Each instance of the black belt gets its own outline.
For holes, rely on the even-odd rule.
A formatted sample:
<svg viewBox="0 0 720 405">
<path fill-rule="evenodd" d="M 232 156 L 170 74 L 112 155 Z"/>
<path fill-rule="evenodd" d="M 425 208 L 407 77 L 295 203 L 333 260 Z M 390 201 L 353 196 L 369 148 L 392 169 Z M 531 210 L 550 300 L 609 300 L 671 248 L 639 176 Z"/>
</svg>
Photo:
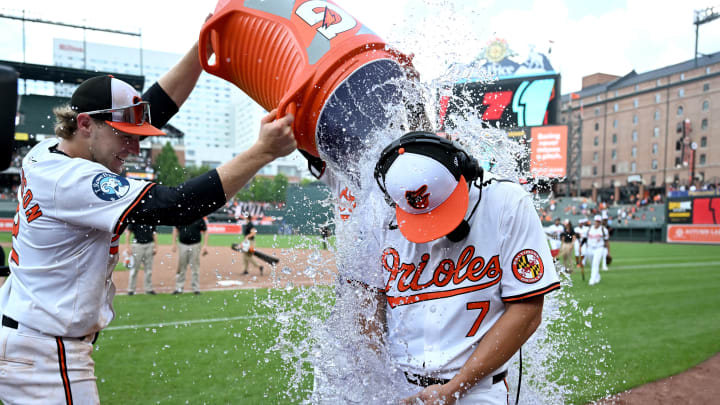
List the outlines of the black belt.
<svg viewBox="0 0 720 405">
<path fill-rule="evenodd" d="M 411 383 L 419 386 L 426 387 L 433 385 L 443 385 L 448 383 L 451 379 L 445 379 L 413 374 L 405 372 L 406 380 Z M 492 384 L 498 383 L 504 380 L 507 376 L 508 372 L 506 370 L 502 372 L 493 376 L 492 379 Z"/>
<path fill-rule="evenodd" d="M 15 320 L 3 314 L 2 319 L 2 326 L 7 327 L 13 329 L 18 329 L 19 323 Z M 96 341 L 100 333 L 96 333 L 93 339 L 92 343 L 93 345 Z M 77 338 L 71 338 L 74 339 L 83 340 L 89 336 L 90 335 L 86 336 L 85 336 Z"/>
</svg>

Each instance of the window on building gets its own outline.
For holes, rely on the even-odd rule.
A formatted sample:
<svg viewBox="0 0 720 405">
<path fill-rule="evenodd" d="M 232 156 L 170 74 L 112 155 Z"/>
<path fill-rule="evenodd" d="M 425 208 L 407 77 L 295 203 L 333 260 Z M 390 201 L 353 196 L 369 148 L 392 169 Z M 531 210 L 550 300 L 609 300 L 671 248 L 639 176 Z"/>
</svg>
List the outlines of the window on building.
<svg viewBox="0 0 720 405">
<path fill-rule="evenodd" d="M 593 176 L 597 176 L 598 170 L 597 171 L 597 166 L 593 166 L 592 171 Z"/>
<path fill-rule="evenodd" d="M 655 101 L 656 103 L 660 103 L 661 101 L 661 96 L 660 94 L 656 94 L 655 97 Z"/>
<path fill-rule="evenodd" d="M 600 154 L 596 151 L 594 152 L 593 153 L 593 161 L 598 161 L 599 155 Z"/>
<path fill-rule="evenodd" d="M 595 116 L 599 116 L 600 114 L 600 110 L 599 108 L 595 108 L 595 111 L 594 109 Z"/>
<path fill-rule="evenodd" d="M 656 81 L 656 86 L 660 86 L 662 82 L 660 81 L 662 80 L 658 79 Z"/>
<path fill-rule="evenodd" d="M 685 75 L 686 74 L 682 73 L 680 75 L 680 80 L 685 80 Z"/>
<path fill-rule="evenodd" d="M 612 143 L 615 144 L 617 143 L 617 134 L 613 134 L 612 137 Z"/>
<path fill-rule="evenodd" d="M 611 156 L 614 161 L 617 157 L 617 150 L 615 149 L 614 148 L 611 152 Z"/>
<path fill-rule="evenodd" d="M 656 120 L 656 121 L 660 119 L 660 111 L 656 110 L 654 113 L 654 120 Z"/>
<path fill-rule="evenodd" d="M 598 131 L 599 129 L 599 124 L 597 121 L 594 125 L 595 131 Z"/>
<path fill-rule="evenodd" d="M 638 138 L 638 133 L 635 129 L 632 133 L 632 140 L 633 142 L 637 142 Z"/>
<path fill-rule="evenodd" d="M 616 173 L 616 166 L 617 165 L 613 164 L 611 166 L 611 173 Z"/>
<path fill-rule="evenodd" d="M 653 143 L 652 148 L 652 154 L 655 155 L 658 153 L 658 145 L 657 143 Z"/>
<path fill-rule="evenodd" d="M 684 112 L 684 108 L 682 106 L 678 106 L 677 110 L 677 114 L 678 116 L 682 116 Z"/>
<path fill-rule="evenodd" d="M 709 67 L 706 67 L 705 72 L 706 74 L 710 74 L 711 70 L 711 67 L 707 66 Z"/>
<path fill-rule="evenodd" d="M 616 103 L 614 103 L 613 108 L 614 112 L 617 112 L 619 108 L 618 104 Z"/>
<path fill-rule="evenodd" d="M 684 88 L 680 88 L 678 91 L 678 95 L 679 97 L 683 97 L 684 95 Z"/>
<path fill-rule="evenodd" d="M 631 167 L 630 171 L 634 173 L 636 170 L 636 162 L 631 162 Z"/>
<path fill-rule="evenodd" d="M 634 145 L 631 149 L 631 155 L 634 159 L 637 155 L 637 147 L 635 146 Z"/>
<path fill-rule="evenodd" d="M 615 118 L 613 121 L 613 128 L 617 128 L 618 122 L 617 118 L 616 120 Z"/>
<path fill-rule="evenodd" d="M 633 125 L 637 125 L 639 120 L 637 115 L 633 115 Z"/>
<path fill-rule="evenodd" d="M 618 90 L 614 91 L 614 97 L 617 97 L 618 95 L 618 91 L 616 91 Z"/>
<path fill-rule="evenodd" d="M 709 109 L 709 101 L 707 100 L 705 100 L 702 105 L 702 110 L 704 111 L 708 111 Z"/>
<path fill-rule="evenodd" d="M 656 159 L 653 159 L 651 165 L 652 169 L 656 170 L 658 167 L 658 163 Z"/>
<path fill-rule="evenodd" d="M 596 136 L 595 135 L 593 143 L 595 147 L 599 145 L 599 138 L 600 137 Z"/>
<path fill-rule="evenodd" d="M 705 165 L 706 163 L 706 155 L 704 154 L 700 154 L 699 160 L 699 164 L 701 165 Z"/>
<path fill-rule="evenodd" d="M 700 140 L 700 147 L 706 147 L 707 145 L 707 138 L 706 136 L 702 136 Z"/>
<path fill-rule="evenodd" d="M 701 129 L 703 130 L 707 130 L 708 126 L 708 122 L 707 118 L 703 118 L 701 122 Z"/>
<path fill-rule="evenodd" d="M 660 133 L 660 129 L 657 127 L 656 126 L 653 130 L 653 137 L 659 137 Z"/>
<path fill-rule="evenodd" d="M 636 91 L 636 93 L 639 89 L 639 85 L 636 84 L 634 87 L 634 91 Z"/>
<path fill-rule="evenodd" d="M 709 83 L 705 83 L 704 85 L 703 83 L 703 92 L 705 92 L 709 91 L 710 87 L 710 84 Z"/>
<path fill-rule="evenodd" d="M 675 166 L 678 168 L 682 166 L 682 161 L 681 157 L 676 157 L 675 160 Z"/>
<path fill-rule="evenodd" d="M 633 101 L 633 104 L 634 108 L 638 108 L 639 106 L 639 101 L 636 97 Z"/>
</svg>

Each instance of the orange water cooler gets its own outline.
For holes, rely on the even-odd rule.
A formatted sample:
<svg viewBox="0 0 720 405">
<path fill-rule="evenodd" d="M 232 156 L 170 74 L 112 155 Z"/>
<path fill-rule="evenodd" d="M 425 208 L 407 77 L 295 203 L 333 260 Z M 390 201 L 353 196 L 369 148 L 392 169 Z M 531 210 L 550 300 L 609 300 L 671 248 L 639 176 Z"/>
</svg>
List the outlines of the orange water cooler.
<svg viewBox="0 0 720 405">
<path fill-rule="evenodd" d="M 329 1 L 313 0 L 219 0 L 214 14 L 204 25 L 200 34 L 200 59 L 205 70 L 234 84 L 267 110 L 278 108 L 280 117 L 290 111 L 296 116 L 293 128 L 299 148 L 340 165 L 361 148 L 370 131 L 383 127 L 389 119 L 383 106 L 402 102 L 402 90 L 400 84 L 403 79 L 416 76 L 409 58 L 387 46 L 383 40 L 337 5 Z M 215 53 L 213 64 L 208 63 L 208 50 L 204 45 L 209 40 Z"/>
</svg>

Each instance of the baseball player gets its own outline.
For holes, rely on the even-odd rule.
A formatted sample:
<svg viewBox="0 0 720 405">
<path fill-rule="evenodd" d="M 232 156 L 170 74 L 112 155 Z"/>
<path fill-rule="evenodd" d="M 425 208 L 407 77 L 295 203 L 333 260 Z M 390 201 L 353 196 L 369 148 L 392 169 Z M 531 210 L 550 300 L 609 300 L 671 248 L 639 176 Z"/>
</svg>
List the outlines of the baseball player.
<svg viewBox="0 0 720 405">
<path fill-rule="evenodd" d="M 601 224 L 602 220 L 600 215 L 595 215 L 593 226 L 587 231 L 587 256 L 591 257 L 591 275 L 589 281 L 589 285 L 594 285 L 600 282 L 601 277 L 599 271 L 604 252 L 608 245 L 609 235 L 606 228 Z"/>
<path fill-rule="evenodd" d="M 157 254 L 157 237 L 154 225 L 129 224 L 126 240 L 126 254 L 132 255 L 129 278 L 128 295 L 135 295 L 137 275 L 140 265 L 142 265 L 145 274 L 144 281 L 144 290 L 146 294 L 155 295 L 152 285 L 152 269 L 154 256 Z M 132 246 L 129 244 L 132 238 Z"/>
<path fill-rule="evenodd" d="M 139 137 L 164 134 L 155 126 L 161 126 L 173 115 L 188 96 L 201 72 L 196 44 L 184 58 L 141 97 L 130 85 L 110 76 L 99 76 L 86 80 L 73 93 L 69 106 L 55 110 L 57 139 L 48 139 L 37 144 L 23 159 L 18 210 L 14 220 L 10 259 L 11 275 L 0 289 L 0 402 L 26 404 L 99 403 L 91 346 L 97 335 L 114 317 L 112 301 L 116 291 L 111 276 L 118 259 L 119 238 L 129 224 L 187 224 L 224 206 L 228 196 L 234 196 L 260 168 L 276 158 L 290 153 L 297 147 L 291 131 L 292 115 L 276 119 L 274 111 L 262 119 L 259 138 L 253 146 L 219 167 L 174 188 L 120 176 L 126 156 L 139 153 Z M 154 125 L 150 124 L 150 102 Z"/>
<path fill-rule="evenodd" d="M 559 250 L 561 246 L 561 241 L 560 236 L 564 230 L 564 228 L 561 222 L 560 218 L 555 218 L 554 224 L 551 225 L 545 228 L 545 232 L 549 241 L 552 256 L 556 258 L 559 253 Z"/>
<path fill-rule="evenodd" d="M 574 230 L 576 234 L 576 237 L 574 243 L 574 249 L 576 260 L 576 265 L 580 268 L 581 272 L 582 280 L 585 280 L 584 274 L 585 260 L 584 256 L 587 238 L 587 232 L 590 228 L 588 224 L 589 224 L 589 220 L 586 218 L 582 218 L 577 226 Z"/>
<path fill-rule="evenodd" d="M 405 399 L 404 403 L 443 401 L 448 404 L 507 404 L 507 362 L 541 323 L 543 295 L 560 287 L 541 223 L 533 206 L 530 195 L 517 184 L 489 179 L 484 182 L 482 168 L 457 144 L 427 132 L 410 132 L 385 148 L 377 164 L 375 174 L 378 184 L 395 208 L 393 220 L 387 228 L 374 230 L 382 254 L 375 256 L 380 262 L 364 272 L 348 273 L 341 275 L 373 290 L 380 309 L 375 330 L 367 333 L 384 336 L 392 358 L 418 393 Z"/>
<path fill-rule="evenodd" d="M 601 217 L 602 221 L 601 222 L 602 226 L 606 229 L 608 234 L 608 238 L 606 246 L 603 251 L 603 257 L 601 263 L 602 267 L 600 268 L 604 271 L 608 271 L 608 266 L 611 262 L 612 258 L 609 254 L 609 239 L 612 234 L 613 230 L 609 224 L 610 221 L 606 211 L 603 211 Z"/>
</svg>

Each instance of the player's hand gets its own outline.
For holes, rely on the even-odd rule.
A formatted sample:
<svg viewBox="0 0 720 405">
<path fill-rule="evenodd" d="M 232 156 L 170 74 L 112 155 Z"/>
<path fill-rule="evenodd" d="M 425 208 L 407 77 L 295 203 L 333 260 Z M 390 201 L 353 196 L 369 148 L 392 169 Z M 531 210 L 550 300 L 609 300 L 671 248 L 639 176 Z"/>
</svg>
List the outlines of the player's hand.
<svg viewBox="0 0 720 405">
<path fill-rule="evenodd" d="M 406 398 L 401 401 L 401 405 L 413 405 L 421 403 L 425 405 L 451 405 L 456 403 L 457 399 L 451 391 L 450 393 L 446 386 L 437 384 L 438 385 L 432 385 L 425 388 L 420 392 L 410 397 Z"/>
<path fill-rule="evenodd" d="M 153 248 L 152 254 L 155 255 L 157 254 L 157 248 Z"/>
<path fill-rule="evenodd" d="M 203 248 L 202 253 L 203 256 L 206 256 L 208 254 L 208 250 L 207 248 Z"/>
<path fill-rule="evenodd" d="M 171 249 L 173 253 L 177 251 L 177 246 L 175 245 L 173 245 Z"/>
<path fill-rule="evenodd" d="M 255 145 L 259 153 L 267 154 L 273 160 L 280 157 L 286 156 L 293 152 L 298 147 L 292 131 L 292 125 L 294 118 L 293 114 L 288 114 L 281 118 L 276 119 L 277 109 L 274 109 L 267 115 L 261 119 L 261 127 L 258 139 Z"/>
</svg>

